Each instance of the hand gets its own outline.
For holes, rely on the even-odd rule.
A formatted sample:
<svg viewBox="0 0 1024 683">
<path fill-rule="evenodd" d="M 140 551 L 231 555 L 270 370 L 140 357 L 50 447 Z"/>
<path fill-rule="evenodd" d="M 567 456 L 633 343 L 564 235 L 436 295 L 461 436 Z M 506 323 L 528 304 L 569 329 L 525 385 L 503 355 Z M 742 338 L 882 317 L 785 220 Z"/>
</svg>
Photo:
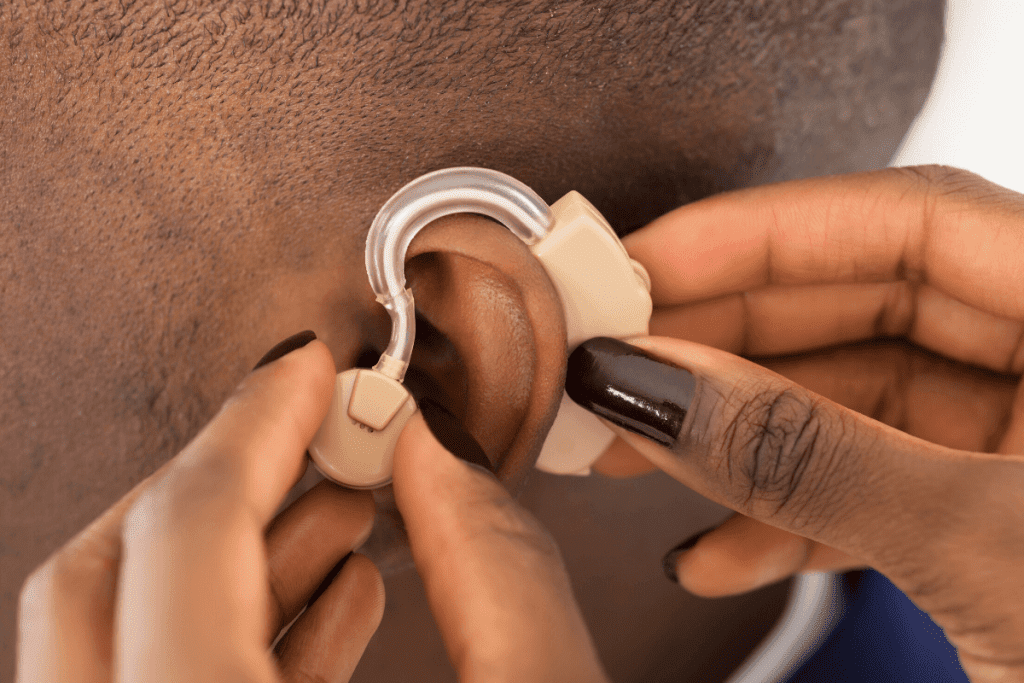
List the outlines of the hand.
<svg viewBox="0 0 1024 683">
<path fill-rule="evenodd" d="M 364 557 L 351 552 L 369 535 L 374 511 L 371 495 L 320 483 L 271 520 L 305 466 L 304 451 L 330 406 L 334 380 L 333 361 L 325 346 L 315 341 L 252 373 L 188 447 L 122 499 L 33 573 L 22 590 L 18 679 L 21 683 L 80 681 L 347 681 L 383 615 L 383 586 L 376 568 Z M 395 456 L 395 496 L 407 524 L 413 553 L 450 654 L 463 681 L 544 680 L 595 682 L 606 681 L 553 539 L 491 476 L 452 457 L 416 414 L 402 434 Z M 271 653 L 268 647 L 295 620 Z"/>
<path fill-rule="evenodd" d="M 552 538 L 526 510 L 517 504 L 491 474 L 455 458 L 440 445 L 420 415 L 416 413 L 404 430 L 397 445 L 394 466 L 394 491 L 397 504 L 405 521 L 413 556 L 451 660 L 463 682 L 540 681 L 581 682 L 607 681 L 580 613 L 559 552 Z"/>
<path fill-rule="evenodd" d="M 656 308 L 649 337 L 631 341 L 634 347 L 607 340 L 590 340 L 572 355 L 566 383 L 572 397 L 615 423 L 619 436 L 598 468 L 626 475 L 655 465 L 694 489 L 742 513 L 673 559 L 681 584 L 701 595 L 722 595 L 744 591 L 801 571 L 869 565 L 884 573 L 945 629 L 973 681 L 1024 681 L 1024 390 L 1024 197 L 952 168 L 899 169 L 786 183 L 722 195 L 680 208 L 625 239 L 627 249 L 651 274 Z M 731 354 L 770 358 L 759 365 Z"/>
<path fill-rule="evenodd" d="M 375 510 L 367 492 L 349 492 L 324 481 L 273 519 L 274 514 L 305 467 L 305 449 L 330 406 L 335 374 L 331 355 L 323 344 L 315 341 L 250 374 L 209 424 L 182 452 L 125 496 L 33 573 L 23 589 L 20 608 L 18 678 L 21 683 L 81 681 L 203 682 L 347 680 L 382 617 L 383 585 L 375 567 L 363 556 L 350 554 L 369 534 Z M 299 614 L 329 572 L 343 560 L 340 572 L 276 645 L 276 658 L 268 649 L 279 632 Z"/>
</svg>

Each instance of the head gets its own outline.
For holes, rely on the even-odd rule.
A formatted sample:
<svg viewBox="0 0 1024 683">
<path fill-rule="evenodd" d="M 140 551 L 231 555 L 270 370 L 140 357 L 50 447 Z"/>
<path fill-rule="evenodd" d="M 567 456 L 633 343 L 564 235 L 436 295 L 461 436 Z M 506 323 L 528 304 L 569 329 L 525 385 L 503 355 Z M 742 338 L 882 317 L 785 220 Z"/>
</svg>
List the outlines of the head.
<svg viewBox="0 0 1024 683">
<path fill-rule="evenodd" d="M 234 2 L 133 4 L 90 0 L 76 6 L 32 3 L 0 9 L 0 437 L 4 446 L 0 491 L 3 612 L 10 615 L 21 579 L 49 552 L 184 445 L 267 348 L 293 332 L 310 327 L 331 347 L 339 370 L 376 357 L 388 342 L 388 317 L 372 297 L 363 265 L 363 241 L 376 210 L 402 184 L 428 171 L 461 164 L 494 168 L 522 180 L 551 203 L 571 188 L 585 194 L 623 235 L 678 205 L 719 191 L 779 179 L 880 166 L 892 154 L 927 93 L 941 40 L 942 0 L 711 0 L 574 2 Z M 551 285 L 514 236 L 487 220 L 461 215 L 424 231 L 412 249 L 408 270 L 420 317 L 413 365 L 497 462 L 514 461 L 501 475 L 513 488 L 529 470 L 557 404 L 565 357 Z M 9 653 L 12 622 L 4 621 L 3 640 Z"/>
</svg>

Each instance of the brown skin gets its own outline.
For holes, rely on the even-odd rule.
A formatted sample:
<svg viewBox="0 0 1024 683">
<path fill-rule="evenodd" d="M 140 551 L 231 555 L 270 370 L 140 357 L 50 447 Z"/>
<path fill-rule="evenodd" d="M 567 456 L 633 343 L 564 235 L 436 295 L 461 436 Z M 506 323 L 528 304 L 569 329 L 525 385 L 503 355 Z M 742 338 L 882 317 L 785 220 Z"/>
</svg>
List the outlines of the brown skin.
<svg viewBox="0 0 1024 683">
<path fill-rule="evenodd" d="M 26 583 L 20 608 L 18 678 L 21 683 L 136 681 L 159 682 L 236 680 L 288 683 L 349 680 L 384 612 L 384 587 L 375 565 L 353 551 L 371 531 L 374 509 L 372 495 L 322 482 L 270 520 L 306 465 L 305 449 L 330 406 L 335 374 L 331 353 L 320 341 L 306 339 L 306 344 L 246 377 L 215 417 L 188 446 L 35 570 Z M 604 683 L 608 682 L 573 595 L 572 586 L 553 539 L 491 473 L 461 461 L 445 450 L 418 413 L 408 422 L 395 449 L 394 492 L 408 529 L 408 539 L 459 681 L 553 681 Z M 335 576 L 313 593 L 332 565 L 339 565 Z M 277 634 L 294 619 L 287 632 L 269 652 Z"/>
<path fill-rule="evenodd" d="M 1024 515 L 1019 500 L 1024 481 L 1024 305 L 1020 272 L 1024 241 L 1024 197 L 965 171 L 941 167 L 912 167 L 784 183 L 725 194 L 675 210 L 626 240 L 629 251 L 648 266 L 656 309 L 651 328 L 657 336 L 638 338 L 634 344 L 693 373 L 695 387 L 677 438 L 666 447 L 618 427 L 617 472 L 638 460 L 621 456 L 632 448 L 679 481 L 741 513 L 682 554 L 675 565 L 681 584 L 700 595 L 719 596 L 745 591 L 799 571 L 870 566 L 885 574 L 940 626 L 957 650 L 964 671 L 976 683 L 1024 681 L 1024 580 L 1020 570 L 1024 545 Z M 769 356 L 797 354 L 771 364 L 781 375 L 724 350 Z M 714 317 L 722 334 L 702 338 L 720 348 L 692 342 L 701 321 Z M 737 227 L 726 237 L 716 230 L 723 223 Z"/>
<path fill-rule="evenodd" d="M 361 243 L 374 212 L 401 184 L 428 170 L 463 164 L 497 168 L 525 181 L 549 201 L 574 188 L 592 200 L 623 233 L 678 205 L 721 190 L 780 179 L 879 166 L 887 160 L 922 103 L 938 58 L 942 5 L 939 0 L 855 0 L 827 3 L 690 0 L 676 3 L 458 4 L 439 11 L 422 7 L 262 11 L 224 2 L 200 9 L 90 2 L 73 15 L 40 3 L 6 4 L 0 12 L 0 321 L 0 615 L 0 676 L 7 678 L 13 651 L 13 613 L 18 589 L 30 569 L 186 444 L 266 348 L 299 329 L 313 328 L 328 345 L 339 368 L 351 365 L 363 349 L 381 350 L 389 330 L 364 278 Z M 523 367 L 471 343 L 471 323 L 437 310 L 448 340 L 462 345 L 456 363 L 486 402 L 479 413 L 493 416 L 494 456 L 506 443 L 535 454 L 552 406 Z M 501 376 L 532 389 L 528 399 L 512 412 L 494 382 Z M 525 316 L 512 295 L 493 319 L 527 320 L 539 330 L 553 321 Z M 445 347 L 424 337 L 416 351 Z M 463 300 L 478 300 L 481 293 L 467 286 Z M 496 291 L 526 290 L 506 280 Z"/>
<path fill-rule="evenodd" d="M 414 347 L 412 363 L 434 379 L 433 394 L 454 413 L 485 450 L 504 485 L 516 490 L 536 461 L 543 438 L 554 419 L 563 390 L 566 359 L 566 331 L 560 300 L 543 268 L 527 247 L 504 227 L 480 216 L 457 216 L 437 221 L 413 240 L 408 251 L 407 282 L 414 292 L 422 342 Z M 491 408 L 500 404 L 503 418 L 495 420 Z"/>
</svg>

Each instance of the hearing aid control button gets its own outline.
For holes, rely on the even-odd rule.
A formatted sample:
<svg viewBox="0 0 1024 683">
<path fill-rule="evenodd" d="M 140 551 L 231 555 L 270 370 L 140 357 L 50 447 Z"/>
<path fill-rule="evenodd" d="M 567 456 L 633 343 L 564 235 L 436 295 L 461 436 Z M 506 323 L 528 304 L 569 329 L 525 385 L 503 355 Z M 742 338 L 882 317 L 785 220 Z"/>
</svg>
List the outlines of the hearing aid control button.
<svg viewBox="0 0 1024 683">
<path fill-rule="evenodd" d="M 349 417 L 375 430 L 383 430 L 391 421 L 410 395 L 400 383 L 377 372 L 364 370 L 358 373 L 354 383 L 348 409 Z"/>
</svg>

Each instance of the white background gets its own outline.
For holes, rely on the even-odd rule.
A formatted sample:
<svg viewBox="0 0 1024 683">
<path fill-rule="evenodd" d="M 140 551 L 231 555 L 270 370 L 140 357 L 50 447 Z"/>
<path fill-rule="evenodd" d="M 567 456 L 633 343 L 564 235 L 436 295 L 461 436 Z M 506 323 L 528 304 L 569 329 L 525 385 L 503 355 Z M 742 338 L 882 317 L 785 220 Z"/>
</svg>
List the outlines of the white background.
<svg viewBox="0 0 1024 683">
<path fill-rule="evenodd" d="M 948 0 L 946 39 L 936 80 L 927 103 L 899 152 L 893 160 L 894 165 L 941 163 L 971 170 L 1003 186 L 1024 192 L 1024 0 Z"/>
</svg>

